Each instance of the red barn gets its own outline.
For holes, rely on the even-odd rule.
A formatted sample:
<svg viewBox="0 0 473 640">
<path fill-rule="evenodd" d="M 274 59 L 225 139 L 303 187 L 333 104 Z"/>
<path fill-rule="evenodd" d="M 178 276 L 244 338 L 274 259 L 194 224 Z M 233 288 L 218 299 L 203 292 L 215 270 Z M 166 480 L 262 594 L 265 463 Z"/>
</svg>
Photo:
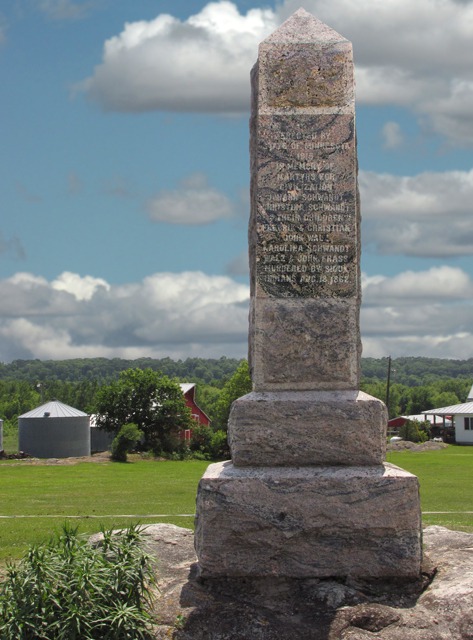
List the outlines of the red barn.
<svg viewBox="0 0 473 640">
<path fill-rule="evenodd" d="M 196 385 L 193 383 L 181 383 L 180 386 L 185 398 L 186 404 L 190 409 L 193 417 L 199 425 L 210 426 L 210 419 L 200 407 L 195 403 L 195 393 Z M 191 430 L 187 430 L 183 433 L 186 440 L 190 440 L 192 436 Z"/>
</svg>

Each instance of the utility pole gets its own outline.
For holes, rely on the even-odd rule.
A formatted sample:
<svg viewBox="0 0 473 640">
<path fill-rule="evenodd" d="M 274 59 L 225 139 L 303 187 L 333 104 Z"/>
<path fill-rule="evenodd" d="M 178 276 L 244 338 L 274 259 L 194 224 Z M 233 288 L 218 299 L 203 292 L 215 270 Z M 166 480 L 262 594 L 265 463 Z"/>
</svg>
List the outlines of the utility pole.
<svg viewBox="0 0 473 640">
<path fill-rule="evenodd" d="M 45 403 L 44 402 L 44 397 L 43 386 L 41 383 L 37 383 L 36 388 L 37 388 L 41 395 L 41 404 Z"/>
<path fill-rule="evenodd" d="M 386 396 L 386 401 L 385 403 L 388 409 L 388 413 L 389 415 L 389 410 L 390 390 L 391 368 L 391 356 L 388 356 L 388 368 L 387 375 Z"/>
</svg>

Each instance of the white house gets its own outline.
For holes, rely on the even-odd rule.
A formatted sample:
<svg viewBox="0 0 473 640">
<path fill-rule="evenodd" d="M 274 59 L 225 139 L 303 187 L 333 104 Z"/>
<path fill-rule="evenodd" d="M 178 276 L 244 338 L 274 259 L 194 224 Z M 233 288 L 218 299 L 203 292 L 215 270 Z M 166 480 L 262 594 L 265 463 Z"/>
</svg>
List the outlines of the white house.
<svg viewBox="0 0 473 640">
<path fill-rule="evenodd" d="M 434 416 L 441 416 L 446 420 L 447 416 L 452 419 L 455 430 L 455 439 L 458 444 L 473 444 L 473 386 L 472 386 L 465 403 L 439 408 L 432 409 L 422 412 L 428 420 L 429 415 Z"/>
</svg>

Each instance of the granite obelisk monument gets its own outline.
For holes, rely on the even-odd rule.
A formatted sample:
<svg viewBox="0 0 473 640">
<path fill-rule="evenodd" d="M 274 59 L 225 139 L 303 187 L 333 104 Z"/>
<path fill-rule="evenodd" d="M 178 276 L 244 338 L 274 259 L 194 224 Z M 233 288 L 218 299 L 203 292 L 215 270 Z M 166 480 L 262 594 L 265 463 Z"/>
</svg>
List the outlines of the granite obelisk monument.
<svg viewBox="0 0 473 640">
<path fill-rule="evenodd" d="M 353 63 L 351 43 L 301 8 L 260 45 L 258 60 L 252 72 L 251 161 L 251 213 L 249 229 L 251 292 L 249 356 L 254 391 L 233 403 L 228 425 L 232 461 L 210 465 L 200 482 L 197 499 L 196 546 L 201 577 L 274 576 L 300 578 L 357 576 L 367 578 L 419 576 L 421 559 L 421 528 L 418 478 L 385 462 L 387 412 L 383 403 L 359 390 L 361 344 L 359 327 L 360 289 L 360 217 L 357 181 Z"/>
</svg>

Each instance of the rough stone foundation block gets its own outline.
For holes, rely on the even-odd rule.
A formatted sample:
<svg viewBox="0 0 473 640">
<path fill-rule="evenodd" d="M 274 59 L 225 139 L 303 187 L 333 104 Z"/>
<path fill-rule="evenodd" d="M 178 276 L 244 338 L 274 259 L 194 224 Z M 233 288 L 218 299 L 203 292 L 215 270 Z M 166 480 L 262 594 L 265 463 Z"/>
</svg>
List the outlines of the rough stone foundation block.
<svg viewBox="0 0 473 640">
<path fill-rule="evenodd" d="M 390 464 L 369 467 L 237 468 L 229 461 L 210 465 L 200 482 L 197 497 L 197 512 L 195 542 L 201 576 L 205 578 L 220 577 L 257 577 L 272 576 L 302 578 L 342 577 L 377 578 L 399 577 L 414 578 L 419 576 L 422 552 L 418 482 L 416 477 Z"/>
<path fill-rule="evenodd" d="M 387 412 L 383 402 L 363 392 L 355 391 L 304 391 L 254 392 L 244 396 L 233 403 L 229 421 L 229 440 L 233 463 L 237 466 L 277 466 L 320 465 L 381 465 L 385 459 Z"/>
</svg>

